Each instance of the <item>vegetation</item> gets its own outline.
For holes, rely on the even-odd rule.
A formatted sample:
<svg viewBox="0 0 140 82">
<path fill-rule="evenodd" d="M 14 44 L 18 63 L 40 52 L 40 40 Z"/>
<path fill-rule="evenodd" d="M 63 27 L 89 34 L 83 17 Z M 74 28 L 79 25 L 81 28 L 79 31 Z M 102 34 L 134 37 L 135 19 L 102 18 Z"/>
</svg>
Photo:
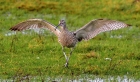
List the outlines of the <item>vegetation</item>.
<svg viewBox="0 0 140 82">
<path fill-rule="evenodd" d="M 14 0 L 1 0 L 0 3 L 0 63 L 0 78 L 5 79 L 14 79 L 18 81 L 23 80 L 24 77 L 33 76 L 39 76 L 43 82 L 45 76 L 53 77 L 58 76 L 77 76 L 82 74 L 86 74 L 104 76 L 108 75 L 115 76 L 121 76 L 125 75 L 133 77 L 139 80 L 140 76 L 140 34 L 139 30 L 140 20 L 140 1 L 135 2 L 135 0 L 107 0 L 109 1 L 101 0 L 68 0 L 70 1 L 64 0 L 59 1 L 55 0 L 18 0 L 20 1 Z M 132 25 L 132 27 L 122 29 L 115 31 L 103 33 L 100 34 L 93 39 L 89 41 L 85 42 L 85 41 L 79 43 L 76 47 L 70 59 L 70 67 L 68 68 L 63 67 L 65 60 L 62 53 L 60 44 L 57 42 L 57 38 L 52 34 L 46 32 L 42 34 L 38 34 L 33 32 L 32 34 L 23 34 L 19 32 L 15 35 L 9 35 L 14 32 L 8 31 L 10 27 L 22 21 L 26 20 L 32 18 L 40 18 L 46 20 L 55 25 L 57 25 L 60 19 L 65 19 L 67 22 L 67 26 L 70 27 L 69 30 L 75 30 L 82 26 L 91 20 L 101 18 L 105 18 L 122 21 Z M 29 80 L 26 77 L 25 80 Z M 69 52 L 69 50 L 66 51 Z"/>
</svg>

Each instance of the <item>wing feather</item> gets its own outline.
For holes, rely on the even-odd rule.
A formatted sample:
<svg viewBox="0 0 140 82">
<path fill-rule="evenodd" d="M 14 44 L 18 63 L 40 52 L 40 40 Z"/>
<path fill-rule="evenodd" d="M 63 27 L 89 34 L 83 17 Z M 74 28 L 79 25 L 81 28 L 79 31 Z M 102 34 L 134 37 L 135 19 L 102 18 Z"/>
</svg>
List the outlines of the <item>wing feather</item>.
<svg viewBox="0 0 140 82">
<path fill-rule="evenodd" d="M 48 29 L 53 32 L 56 36 L 59 36 L 60 32 L 58 29 L 55 29 L 56 26 L 55 26 L 48 22 L 44 20 L 40 19 L 31 19 L 24 21 L 10 28 L 10 30 L 15 31 L 21 31 L 29 29 L 42 28 Z"/>
<path fill-rule="evenodd" d="M 93 20 L 91 21 L 87 24 L 78 30 L 73 33 L 75 33 L 78 40 L 80 41 L 84 39 L 84 40 L 88 40 L 94 37 L 100 33 L 103 32 L 108 31 L 115 30 L 130 26 L 130 25 L 124 23 L 119 21 L 114 20 L 102 19 L 95 19 L 97 20 Z"/>
</svg>

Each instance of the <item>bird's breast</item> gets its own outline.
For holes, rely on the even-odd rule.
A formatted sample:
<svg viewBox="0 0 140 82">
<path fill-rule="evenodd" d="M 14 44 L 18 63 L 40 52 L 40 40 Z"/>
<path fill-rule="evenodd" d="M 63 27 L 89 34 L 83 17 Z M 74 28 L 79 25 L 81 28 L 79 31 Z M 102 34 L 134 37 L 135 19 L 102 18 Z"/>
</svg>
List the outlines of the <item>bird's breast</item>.
<svg viewBox="0 0 140 82">
<path fill-rule="evenodd" d="M 77 40 L 75 36 L 72 32 L 61 32 L 60 36 L 58 38 L 59 42 L 63 47 L 67 47 L 70 48 L 75 46 L 77 42 Z"/>
</svg>

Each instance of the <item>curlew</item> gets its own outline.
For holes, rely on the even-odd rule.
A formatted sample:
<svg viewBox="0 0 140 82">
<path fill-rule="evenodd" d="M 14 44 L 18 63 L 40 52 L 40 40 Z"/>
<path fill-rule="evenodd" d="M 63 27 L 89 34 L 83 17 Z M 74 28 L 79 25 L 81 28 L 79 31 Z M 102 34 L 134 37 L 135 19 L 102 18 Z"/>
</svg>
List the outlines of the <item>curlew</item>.
<svg viewBox="0 0 140 82">
<path fill-rule="evenodd" d="M 73 32 L 72 32 L 67 29 L 66 22 L 64 20 L 60 20 L 58 26 L 56 26 L 44 20 L 40 19 L 29 19 L 27 20 L 22 22 L 10 28 L 10 30 L 15 31 L 21 31 L 29 29 L 40 28 L 44 28 L 48 29 L 54 33 L 58 38 L 58 42 L 61 44 L 63 53 L 66 60 L 65 67 L 68 67 L 69 61 L 69 59 L 74 49 L 74 48 L 78 41 L 79 42 L 83 40 L 88 40 L 93 38 L 97 35 L 102 32 L 108 31 L 115 30 L 130 26 L 130 25 L 127 24 L 120 21 L 105 19 L 99 19 L 93 20 L 86 24 L 84 26 L 77 30 Z M 65 47 L 70 48 L 71 50 L 69 55 L 66 55 L 65 51 Z M 60 30 L 57 28 L 60 27 Z"/>
</svg>

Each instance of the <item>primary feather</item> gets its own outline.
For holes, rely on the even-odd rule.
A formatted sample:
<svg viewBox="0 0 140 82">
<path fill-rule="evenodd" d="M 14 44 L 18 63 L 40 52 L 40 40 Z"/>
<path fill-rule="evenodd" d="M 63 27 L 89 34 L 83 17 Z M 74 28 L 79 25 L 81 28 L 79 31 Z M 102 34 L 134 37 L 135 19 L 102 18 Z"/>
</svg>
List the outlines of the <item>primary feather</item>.
<svg viewBox="0 0 140 82">
<path fill-rule="evenodd" d="M 129 26 L 129 25 L 119 21 L 114 20 L 102 19 L 95 19 L 97 20 L 93 20 L 88 23 L 81 28 L 74 32 L 75 33 L 78 40 L 81 41 L 82 39 L 87 40 L 88 40 L 94 37 L 100 33 L 103 32 L 113 30 L 115 30 Z"/>
<path fill-rule="evenodd" d="M 55 29 L 56 26 L 55 26 L 48 22 L 44 20 L 40 19 L 30 19 L 28 20 L 27 20 L 16 25 L 10 28 L 10 30 L 17 31 L 15 30 L 20 31 L 21 31 L 29 29 L 42 28 L 48 29 L 53 32 L 56 36 L 59 36 L 60 32 L 58 29 Z"/>
</svg>

